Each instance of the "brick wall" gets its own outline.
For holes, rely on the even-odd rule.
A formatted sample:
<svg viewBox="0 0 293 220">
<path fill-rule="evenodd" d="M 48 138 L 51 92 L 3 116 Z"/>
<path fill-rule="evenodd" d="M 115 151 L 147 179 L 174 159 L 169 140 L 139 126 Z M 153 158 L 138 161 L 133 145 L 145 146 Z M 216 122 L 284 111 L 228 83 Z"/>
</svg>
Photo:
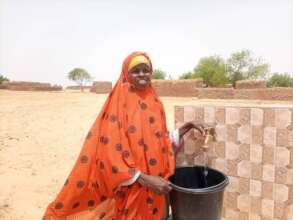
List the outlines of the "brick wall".
<svg viewBox="0 0 293 220">
<path fill-rule="evenodd" d="M 264 80 L 238 80 L 240 81 L 236 81 L 235 86 L 236 89 L 251 89 L 262 88 L 266 88 L 266 81 Z"/>
<path fill-rule="evenodd" d="M 203 87 L 203 81 L 199 79 L 194 79 L 196 80 L 152 80 L 152 84 L 155 88 L 156 92 L 159 96 L 169 96 L 188 97 L 197 96 L 197 88 L 199 88 Z"/>
<path fill-rule="evenodd" d="M 217 134 L 217 142 L 211 144 L 208 151 L 209 165 L 223 172 L 229 176 L 230 180 L 230 185 L 225 189 L 223 216 L 226 220 L 259 219 L 286 220 L 293 219 L 293 106 L 279 108 L 275 107 L 239 107 L 235 106 L 231 107 L 199 106 L 177 106 L 175 109 L 175 127 L 180 126 L 183 122 L 194 120 L 200 123 L 215 123 Z M 187 134 L 185 138 L 185 148 L 178 155 L 177 160 L 177 164 L 202 164 L 202 155 L 192 140 L 191 134 Z"/>
<path fill-rule="evenodd" d="M 207 88 L 197 89 L 197 91 L 194 96 L 199 98 L 202 99 L 243 99 L 254 100 L 252 99 L 259 100 L 282 100 L 284 101 L 293 100 L 293 88 L 276 87 L 274 88 L 269 88 L 251 89 L 247 89 L 219 88 Z"/>
<path fill-rule="evenodd" d="M 73 90 L 81 90 L 81 87 L 79 86 L 67 86 L 66 89 Z M 93 87 L 91 86 L 83 86 L 84 89 L 90 89 Z"/>
<path fill-rule="evenodd" d="M 106 81 L 95 81 L 92 86 L 90 90 L 91 92 L 103 94 L 101 93 L 107 93 L 111 92 L 112 88 L 112 82 Z"/>
<path fill-rule="evenodd" d="M 53 86 L 49 83 L 31 82 L 21 81 L 13 81 L 9 82 L 3 82 L 1 85 L 0 89 L 5 89 L 19 91 L 59 91 L 63 89 L 62 86 L 55 85 Z"/>
</svg>

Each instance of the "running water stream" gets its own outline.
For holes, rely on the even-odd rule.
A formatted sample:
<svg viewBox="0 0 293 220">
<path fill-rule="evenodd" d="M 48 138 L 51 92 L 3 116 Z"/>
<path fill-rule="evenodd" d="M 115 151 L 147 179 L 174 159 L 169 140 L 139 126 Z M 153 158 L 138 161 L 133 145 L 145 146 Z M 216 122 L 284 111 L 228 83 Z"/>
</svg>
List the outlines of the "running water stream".
<svg viewBox="0 0 293 220">
<path fill-rule="evenodd" d="M 203 187 L 207 187 L 208 185 L 207 179 L 208 173 L 208 156 L 207 151 L 209 148 L 209 144 L 210 142 L 215 140 L 215 132 L 213 128 L 210 128 L 205 131 L 205 136 L 204 145 L 202 146 L 203 158 Z"/>
<path fill-rule="evenodd" d="M 202 187 L 207 187 L 208 185 L 207 181 L 208 171 L 207 164 L 208 166 L 208 158 L 206 150 L 203 150 L 203 169 L 204 167 L 203 174 L 203 180 L 204 186 Z"/>
</svg>

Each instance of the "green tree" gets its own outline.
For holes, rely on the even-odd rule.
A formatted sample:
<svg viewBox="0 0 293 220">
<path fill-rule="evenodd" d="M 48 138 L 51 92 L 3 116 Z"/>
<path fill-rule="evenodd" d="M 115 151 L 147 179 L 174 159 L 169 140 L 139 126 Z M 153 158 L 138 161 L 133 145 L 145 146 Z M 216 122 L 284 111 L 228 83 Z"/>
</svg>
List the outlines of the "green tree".
<svg viewBox="0 0 293 220">
<path fill-rule="evenodd" d="M 2 84 L 2 82 L 7 81 L 9 81 L 9 79 L 0 74 L 0 84 Z"/>
<path fill-rule="evenodd" d="M 227 60 L 227 67 L 228 77 L 233 86 L 235 86 L 235 82 L 239 80 L 254 79 L 258 79 L 265 78 L 269 70 L 269 64 L 265 63 L 262 59 L 263 58 L 253 58 L 250 51 L 248 50 L 241 50 L 243 51 L 236 52 L 230 55 L 232 56 Z"/>
<path fill-rule="evenodd" d="M 193 74 L 190 70 L 189 72 L 184 73 L 178 77 L 180 78 L 178 79 L 192 79 L 193 78 Z"/>
<path fill-rule="evenodd" d="M 162 71 L 164 70 L 158 69 L 154 69 L 153 73 L 152 74 L 152 78 L 155 79 L 165 79 L 166 75 L 166 72 Z"/>
<path fill-rule="evenodd" d="M 202 58 L 194 69 L 194 74 L 193 72 L 192 78 L 202 78 L 204 83 L 208 86 L 216 86 L 225 85 L 228 81 L 228 79 L 226 75 L 225 66 L 225 62 L 223 58 L 215 55 L 216 56 L 211 56 Z"/>
<path fill-rule="evenodd" d="M 287 73 L 279 74 L 281 73 L 274 73 L 269 79 L 267 83 L 268 87 L 293 87 L 293 76 L 291 76 Z"/>
<path fill-rule="evenodd" d="M 79 86 L 80 86 L 82 93 L 84 88 L 83 88 L 85 84 L 86 83 L 92 80 L 92 78 L 88 72 L 84 69 L 80 68 L 76 68 L 74 69 L 68 73 L 68 79 L 69 79 L 76 82 Z"/>
</svg>

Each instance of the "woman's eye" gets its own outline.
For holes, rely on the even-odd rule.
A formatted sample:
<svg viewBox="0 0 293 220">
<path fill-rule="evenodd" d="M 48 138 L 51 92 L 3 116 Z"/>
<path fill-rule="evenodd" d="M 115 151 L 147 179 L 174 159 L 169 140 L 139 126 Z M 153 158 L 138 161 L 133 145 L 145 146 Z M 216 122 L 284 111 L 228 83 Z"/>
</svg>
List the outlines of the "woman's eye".
<svg viewBox="0 0 293 220">
<path fill-rule="evenodd" d="M 134 70 L 133 69 L 132 74 L 137 74 L 141 71 L 138 70 Z"/>
</svg>

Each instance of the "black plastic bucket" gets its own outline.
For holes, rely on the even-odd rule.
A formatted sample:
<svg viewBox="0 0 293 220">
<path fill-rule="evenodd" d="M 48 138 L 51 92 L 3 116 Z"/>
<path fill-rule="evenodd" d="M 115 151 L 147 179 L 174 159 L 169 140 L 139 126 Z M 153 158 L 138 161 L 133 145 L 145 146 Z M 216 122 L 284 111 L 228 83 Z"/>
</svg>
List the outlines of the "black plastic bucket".
<svg viewBox="0 0 293 220">
<path fill-rule="evenodd" d="M 170 193 L 170 201 L 172 212 L 172 220 L 220 220 L 223 201 L 223 193 L 225 188 L 229 182 L 228 177 L 221 172 L 214 169 L 208 167 L 198 166 L 185 166 L 183 167 L 177 167 L 173 176 L 170 177 L 171 185 L 173 189 Z"/>
</svg>

